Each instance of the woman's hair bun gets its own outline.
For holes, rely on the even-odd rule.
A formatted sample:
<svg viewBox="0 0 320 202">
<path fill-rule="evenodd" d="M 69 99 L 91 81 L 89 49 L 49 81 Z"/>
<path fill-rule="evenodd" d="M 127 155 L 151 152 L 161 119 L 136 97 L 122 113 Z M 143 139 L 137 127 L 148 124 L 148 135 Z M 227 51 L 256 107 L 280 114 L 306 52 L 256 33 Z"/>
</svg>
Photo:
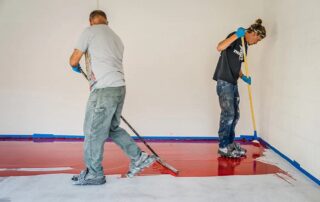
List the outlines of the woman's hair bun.
<svg viewBox="0 0 320 202">
<path fill-rule="evenodd" d="M 259 17 L 255 22 L 255 23 L 250 26 L 247 30 L 248 33 L 254 32 L 256 33 L 262 38 L 266 37 L 266 31 L 264 26 L 260 24 L 262 24 L 262 21 Z"/>
<path fill-rule="evenodd" d="M 260 18 L 256 20 L 255 24 L 261 25 L 262 24 L 262 20 Z"/>
</svg>

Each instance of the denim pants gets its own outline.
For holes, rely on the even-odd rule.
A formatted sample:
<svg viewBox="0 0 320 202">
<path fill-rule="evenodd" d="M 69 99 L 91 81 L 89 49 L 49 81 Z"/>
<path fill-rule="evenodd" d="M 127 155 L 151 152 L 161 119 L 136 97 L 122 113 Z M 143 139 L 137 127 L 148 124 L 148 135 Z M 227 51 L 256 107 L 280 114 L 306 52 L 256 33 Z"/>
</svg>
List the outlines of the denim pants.
<svg viewBox="0 0 320 202">
<path fill-rule="evenodd" d="M 220 119 L 219 132 L 218 130 L 219 138 L 219 147 L 222 148 L 233 142 L 235 138 L 235 128 L 238 121 L 240 117 L 239 107 L 240 99 L 238 90 L 238 86 L 227 82 L 226 81 L 218 80 L 217 83 L 217 93 L 219 97 L 219 101 L 221 110 Z"/>
<path fill-rule="evenodd" d="M 100 176 L 104 175 L 103 168 L 101 164 L 103 159 L 104 146 L 105 140 L 109 137 L 123 150 L 130 159 L 137 159 L 141 153 L 140 149 L 134 141 L 126 131 L 120 127 L 120 119 L 125 97 L 126 88 L 123 86 L 121 87 L 109 87 L 100 89 L 96 89 L 91 92 L 88 100 L 85 117 L 84 126 L 84 132 L 85 136 L 84 145 L 84 158 L 86 166 L 89 170 L 89 173 L 96 176 Z"/>
</svg>

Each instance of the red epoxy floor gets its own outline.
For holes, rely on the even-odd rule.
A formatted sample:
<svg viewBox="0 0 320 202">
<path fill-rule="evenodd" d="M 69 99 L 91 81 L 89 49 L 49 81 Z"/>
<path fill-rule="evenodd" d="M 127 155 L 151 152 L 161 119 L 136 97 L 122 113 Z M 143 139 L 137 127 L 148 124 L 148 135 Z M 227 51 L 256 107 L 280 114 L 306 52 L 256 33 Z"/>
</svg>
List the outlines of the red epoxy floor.
<svg viewBox="0 0 320 202">
<path fill-rule="evenodd" d="M 256 175 L 261 174 L 286 173 L 275 166 L 254 160 L 261 156 L 265 148 L 261 144 L 255 143 L 242 143 L 243 147 L 248 150 L 247 156 L 239 160 L 222 158 L 217 153 L 218 143 L 215 141 L 207 142 L 151 142 L 150 145 L 159 154 L 162 159 L 176 168 L 180 171 L 179 176 L 182 177 L 218 176 L 231 175 Z M 84 168 L 83 159 L 83 152 L 82 150 L 83 142 L 44 142 L 22 141 L 0 141 L 0 176 L 14 176 L 33 175 L 57 173 L 78 173 Z M 115 144 L 111 142 L 106 142 L 105 147 L 103 166 L 106 175 L 117 174 L 123 174 L 127 173 L 129 160 Z M 1 171 L 1 169 L 30 168 L 51 168 L 53 167 L 71 167 L 73 170 L 55 171 L 23 171 L 7 170 Z M 168 172 L 157 165 L 153 166 L 145 170 L 141 175 L 156 175 Z M 148 151 L 142 143 L 138 143 L 144 151 Z"/>
</svg>

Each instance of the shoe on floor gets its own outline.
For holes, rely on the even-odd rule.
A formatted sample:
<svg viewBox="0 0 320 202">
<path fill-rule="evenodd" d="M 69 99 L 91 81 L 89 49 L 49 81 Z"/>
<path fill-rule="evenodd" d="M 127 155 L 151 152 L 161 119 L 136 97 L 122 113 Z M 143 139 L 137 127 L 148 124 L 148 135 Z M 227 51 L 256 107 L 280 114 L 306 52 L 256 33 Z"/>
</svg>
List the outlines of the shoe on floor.
<svg viewBox="0 0 320 202">
<path fill-rule="evenodd" d="M 91 174 L 90 174 L 88 169 L 84 169 L 86 170 L 80 171 L 82 172 L 78 175 L 73 176 L 72 179 L 74 185 L 101 185 L 106 183 L 106 179 L 105 176 L 95 176 Z"/>
<path fill-rule="evenodd" d="M 240 152 L 235 149 L 230 145 L 227 146 L 222 148 L 219 147 L 218 152 L 221 156 L 221 157 L 234 158 L 240 158 L 241 156 Z"/>
<path fill-rule="evenodd" d="M 230 147 L 233 149 L 238 151 L 241 156 L 245 156 L 247 152 L 247 150 L 241 147 L 239 143 L 234 142 L 230 144 Z"/>
<path fill-rule="evenodd" d="M 144 168 L 148 167 L 156 161 L 156 157 L 153 155 L 149 155 L 145 152 L 141 152 L 140 157 L 136 160 L 132 160 L 130 164 L 129 170 L 127 174 L 127 177 L 131 178 L 141 172 Z"/>
<path fill-rule="evenodd" d="M 78 181 L 79 178 L 83 177 L 88 173 L 88 169 L 86 167 L 86 169 L 81 171 L 80 174 L 79 174 L 72 176 L 71 180 L 74 181 Z"/>
</svg>

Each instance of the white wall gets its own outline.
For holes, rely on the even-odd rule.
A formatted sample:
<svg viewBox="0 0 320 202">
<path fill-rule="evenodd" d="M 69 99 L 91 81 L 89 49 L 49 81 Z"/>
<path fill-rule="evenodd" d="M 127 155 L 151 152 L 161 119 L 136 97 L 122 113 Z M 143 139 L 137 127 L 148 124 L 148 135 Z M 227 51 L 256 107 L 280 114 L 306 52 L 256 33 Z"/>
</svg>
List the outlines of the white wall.
<svg viewBox="0 0 320 202">
<path fill-rule="evenodd" d="M 261 71 L 261 78 L 260 82 L 264 85 L 260 87 L 261 92 L 260 113 L 260 133 L 264 139 L 270 143 L 292 159 L 300 163 L 302 167 L 306 169 L 319 179 L 320 177 L 320 141 L 319 130 L 320 118 L 319 114 L 320 110 L 320 67 L 319 53 L 320 47 L 320 40 L 319 36 L 320 28 L 320 1 L 314 0 L 303 1 L 293 0 L 270 0 L 264 2 L 264 17 L 268 31 L 268 35 L 264 44 L 263 57 L 260 57 Z"/>
<path fill-rule="evenodd" d="M 248 27 L 262 12 L 262 1 L 250 0 L 241 1 L 197 0 L 100 0 L 100 8 L 107 11 L 111 28 L 115 30 L 123 40 L 125 45 L 125 54 L 124 63 L 127 82 L 127 98 L 123 115 L 144 135 L 185 136 L 217 136 L 220 110 L 215 89 L 215 82 L 211 80 L 219 54 L 215 49 L 216 44 L 239 26 Z M 1 77 L 0 84 L 0 134 L 22 134 L 43 133 L 66 134 L 82 134 L 82 126 L 88 90 L 87 84 L 81 76 L 72 72 L 68 65 L 68 60 L 78 36 L 86 26 L 89 13 L 96 8 L 96 1 L 58 0 L 54 1 L 32 0 L 27 1 L 9 0 L 0 0 L 0 58 Z M 237 132 L 243 134 L 252 133 L 247 92 L 244 83 L 240 83 L 242 99 L 241 104 L 242 116 Z M 249 54 L 250 66 L 254 67 L 253 76 L 260 68 L 257 62 L 261 56 L 261 46 L 251 48 Z M 259 103 L 259 79 L 254 76 L 253 85 L 255 103 Z M 254 10 L 247 5 L 256 5 Z"/>
<path fill-rule="evenodd" d="M 320 84 L 319 53 L 320 44 L 319 31 L 320 24 L 319 1 L 275 0 L 264 1 L 248 0 L 243 1 L 229 0 L 225 1 L 213 0 L 104 0 L 100 0 L 100 8 L 107 11 L 110 21 L 110 26 L 118 33 L 125 43 L 125 69 L 128 92 L 124 111 L 124 115 L 143 135 L 206 136 L 217 136 L 220 109 L 215 91 L 215 83 L 211 79 L 218 57 L 215 49 L 217 42 L 239 26 L 248 26 L 258 17 L 262 17 L 267 29 L 267 38 L 249 50 L 249 67 L 253 75 L 253 91 L 257 120 L 258 132 L 267 141 L 291 158 L 301 163 L 303 167 L 319 178 L 320 174 L 320 162 L 318 157 L 320 153 L 319 123 L 320 101 L 319 88 Z M 28 134 L 33 133 L 82 134 L 82 125 L 88 90 L 87 84 L 81 76 L 72 72 L 68 65 L 68 59 L 79 34 L 87 25 L 88 14 L 96 7 L 96 1 L 58 0 L 54 1 L 32 0 L 27 1 L 9 0 L 0 0 L 0 66 L 1 70 L 0 91 L 0 134 Z M 241 105 L 242 116 L 237 131 L 243 134 L 252 133 L 247 92 L 245 86 L 240 81 Z"/>
</svg>

